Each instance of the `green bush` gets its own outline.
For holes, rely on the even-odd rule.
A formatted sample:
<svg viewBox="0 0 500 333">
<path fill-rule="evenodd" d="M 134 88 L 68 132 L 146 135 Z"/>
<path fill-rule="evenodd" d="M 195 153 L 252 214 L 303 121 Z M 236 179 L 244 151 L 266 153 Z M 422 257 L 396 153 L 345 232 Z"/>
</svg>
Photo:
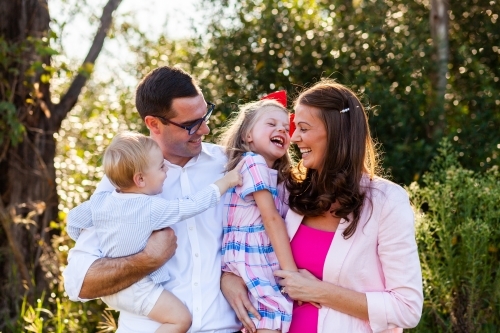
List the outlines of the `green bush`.
<svg viewBox="0 0 500 333">
<path fill-rule="evenodd" d="M 439 156 L 434 159 L 430 171 L 424 175 L 422 187 L 415 182 L 408 188 L 412 202 L 418 210 L 416 216 L 416 231 L 423 276 L 424 295 L 425 299 L 422 319 L 419 325 L 413 332 L 498 332 L 500 328 L 500 254 L 498 250 L 500 246 L 500 211 L 498 207 L 500 200 L 500 176 L 498 165 L 483 173 L 478 173 L 465 169 L 458 163 L 457 154 L 453 151 L 449 142 L 444 141 L 439 150 Z"/>
</svg>

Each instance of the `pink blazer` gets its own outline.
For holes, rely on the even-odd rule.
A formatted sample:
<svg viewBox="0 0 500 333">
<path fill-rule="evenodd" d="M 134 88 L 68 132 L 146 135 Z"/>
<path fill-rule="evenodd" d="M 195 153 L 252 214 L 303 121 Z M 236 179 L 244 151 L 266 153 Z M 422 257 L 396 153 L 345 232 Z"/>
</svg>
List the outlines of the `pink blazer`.
<svg viewBox="0 0 500 333">
<path fill-rule="evenodd" d="M 348 239 L 343 238 L 342 233 L 348 225 L 341 221 L 327 255 L 324 267 L 323 279 L 327 282 L 366 294 L 368 306 L 369 321 L 364 321 L 324 306 L 319 310 L 318 333 L 343 332 L 385 332 L 402 332 L 402 328 L 416 327 L 420 319 L 423 303 L 422 278 L 414 230 L 414 216 L 406 191 L 398 185 L 381 178 L 375 178 L 372 182 L 365 176 L 362 180 L 362 186 L 370 186 L 356 232 Z M 287 229 L 290 239 L 294 237 L 303 217 L 290 209 L 286 217 Z"/>
</svg>

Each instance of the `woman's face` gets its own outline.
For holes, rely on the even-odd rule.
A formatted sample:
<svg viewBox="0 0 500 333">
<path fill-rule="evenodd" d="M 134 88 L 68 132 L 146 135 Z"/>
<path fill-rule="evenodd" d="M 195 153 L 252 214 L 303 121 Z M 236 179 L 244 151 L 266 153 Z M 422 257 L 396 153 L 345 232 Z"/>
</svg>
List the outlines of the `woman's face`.
<svg viewBox="0 0 500 333">
<path fill-rule="evenodd" d="M 327 152 L 327 133 L 325 125 L 320 116 L 320 109 L 298 103 L 295 109 L 295 116 L 294 121 L 296 128 L 290 140 L 299 147 L 302 157 L 304 167 L 320 171 Z"/>
</svg>

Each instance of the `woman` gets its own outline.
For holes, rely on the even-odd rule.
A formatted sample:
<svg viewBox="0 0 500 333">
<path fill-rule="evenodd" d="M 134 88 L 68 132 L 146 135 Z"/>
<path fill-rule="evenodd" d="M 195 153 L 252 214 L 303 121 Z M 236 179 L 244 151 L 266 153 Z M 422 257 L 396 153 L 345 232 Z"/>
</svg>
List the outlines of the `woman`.
<svg viewBox="0 0 500 333">
<path fill-rule="evenodd" d="M 413 213 L 406 192 L 399 186 L 375 175 L 376 164 L 374 147 L 369 131 L 367 119 L 363 106 L 353 92 L 344 86 L 329 80 L 322 80 L 300 94 L 295 103 L 295 132 L 290 140 L 300 148 L 302 160 L 286 184 L 290 193 L 289 202 L 290 209 L 286 217 L 287 229 L 291 242 L 292 252 L 300 272 L 276 271 L 275 275 L 281 278 L 282 291 L 295 300 L 290 333 L 305 332 L 402 332 L 402 328 L 409 328 L 417 325 L 421 315 L 423 301 L 421 272 L 415 239 Z M 231 277 L 221 283 L 223 292 L 244 324 L 248 329 L 247 312 L 254 313 L 236 286 L 237 282 Z M 310 303 L 321 305 L 320 310 Z M 229 285 L 236 290 L 230 292 Z"/>
</svg>

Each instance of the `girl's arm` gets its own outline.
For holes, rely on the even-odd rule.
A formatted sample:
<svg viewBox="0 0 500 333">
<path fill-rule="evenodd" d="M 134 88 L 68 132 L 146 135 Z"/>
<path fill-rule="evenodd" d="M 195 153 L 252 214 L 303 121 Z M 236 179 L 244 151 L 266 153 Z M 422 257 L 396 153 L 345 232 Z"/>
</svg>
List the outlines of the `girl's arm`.
<svg viewBox="0 0 500 333">
<path fill-rule="evenodd" d="M 279 214 L 274 202 L 272 195 L 268 190 L 261 190 L 253 193 L 254 199 L 260 211 L 266 233 L 269 237 L 274 250 L 278 259 L 281 269 L 288 271 L 297 271 L 297 267 L 293 258 L 290 245 L 290 240 L 288 236 L 284 220 L 282 218 Z"/>
</svg>

